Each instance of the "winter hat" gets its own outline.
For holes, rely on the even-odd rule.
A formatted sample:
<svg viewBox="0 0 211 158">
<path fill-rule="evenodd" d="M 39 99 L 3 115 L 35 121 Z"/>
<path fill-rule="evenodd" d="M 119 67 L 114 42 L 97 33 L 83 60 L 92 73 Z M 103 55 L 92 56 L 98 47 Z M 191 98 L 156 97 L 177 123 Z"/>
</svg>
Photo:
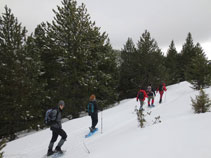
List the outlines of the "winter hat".
<svg viewBox="0 0 211 158">
<path fill-rule="evenodd" d="M 65 104 L 63 100 L 60 100 L 58 103 L 59 107 L 61 105 L 65 106 Z"/>
</svg>

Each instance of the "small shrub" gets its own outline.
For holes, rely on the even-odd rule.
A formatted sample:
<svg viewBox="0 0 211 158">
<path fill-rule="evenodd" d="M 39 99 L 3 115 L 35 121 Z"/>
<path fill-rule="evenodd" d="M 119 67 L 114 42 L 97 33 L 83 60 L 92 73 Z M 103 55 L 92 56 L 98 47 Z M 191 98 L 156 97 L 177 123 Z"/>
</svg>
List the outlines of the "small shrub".
<svg viewBox="0 0 211 158">
<path fill-rule="evenodd" d="M 137 117 L 139 124 L 140 127 L 143 128 L 146 121 L 144 117 L 144 115 L 143 110 L 137 110 Z"/>
<path fill-rule="evenodd" d="M 153 121 L 153 124 L 161 123 L 161 122 L 160 118 L 162 117 L 158 116 L 154 118 L 156 119 Z"/>
<path fill-rule="evenodd" d="M 193 108 L 195 113 L 204 113 L 208 111 L 209 111 L 209 109 L 211 105 L 211 101 L 208 96 L 203 90 L 204 89 L 201 89 L 198 97 L 197 95 L 195 101 L 192 97 L 191 99 Z"/>
</svg>

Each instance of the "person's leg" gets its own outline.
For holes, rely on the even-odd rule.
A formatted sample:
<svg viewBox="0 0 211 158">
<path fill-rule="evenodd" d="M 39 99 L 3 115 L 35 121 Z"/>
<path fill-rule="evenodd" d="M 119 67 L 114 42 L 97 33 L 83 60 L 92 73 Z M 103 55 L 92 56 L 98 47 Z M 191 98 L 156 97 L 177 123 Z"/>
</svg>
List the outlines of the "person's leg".
<svg viewBox="0 0 211 158">
<path fill-rule="evenodd" d="M 56 149 L 57 151 L 61 151 L 61 147 L 64 143 L 66 140 L 67 136 L 66 132 L 62 129 L 58 129 L 58 135 L 62 136 L 61 137 L 60 141 L 59 141 L 57 146 Z"/>
<path fill-rule="evenodd" d="M 48 147 L 48 153 L 47 154 L 48 156 L 53 154 L 53 149 L 52 151 L 55 141 L 56 143 L 56 141 L 58 137 L 58 134 L 53 128 L 52 133 L 52 137 L 50 143 Z"/>
<path fill-rule="evenodd" d="M 151 103 L 152 96 L 148 96 L 148 105 L 150 108 L 150 101 Z"/>
<path fill-rule="evenodd" d="M 91 116 L 92 123 L 91 128 L 92 129 L 93 129 L 95 122 L 94 118 L 95 120 L 94 115 L 93 113 Z"/>
<path fill-rule="evenodd" d="M 140 100 L 140 110 L 142 110 L 143 109 L 144 101 Z"/>
<path fill-rule="evenodd" d="M 150 96 L 148 96 L 148 107 L 150 107 L 150 100 L 151 100 Z"/>
<path fill-rule="evenodd" d="M 162 101 L 163 91 L 159 91 L 160 95 L 160 99 L 159 103 L 163 102 Z"/>
<path fill-rule="evenodd" d="M 154 106 L 154 96 L 152 96 L 152 100 L 151 105 Z"/>
<path fill-rule="evenodd" d="M 95 113 L 93 116 L 93 120 L 92 129 L 95 129 L 96 124 L 97 126 L 98 120 L 98 113 Z"/>
</svg>

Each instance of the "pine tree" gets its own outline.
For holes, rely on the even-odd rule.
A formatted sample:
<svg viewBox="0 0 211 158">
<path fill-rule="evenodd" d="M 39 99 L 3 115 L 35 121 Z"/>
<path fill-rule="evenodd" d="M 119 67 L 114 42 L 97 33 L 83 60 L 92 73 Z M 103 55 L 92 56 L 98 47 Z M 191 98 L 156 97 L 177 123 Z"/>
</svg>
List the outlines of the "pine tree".
<svg viewBox="0 0 211 158">
<path fill-rule="evenodd" d="M 39 72 L 37 70 L 37 61 L 34 54 L 29 51 L 29 47 L 26 46 L 27 40 L 26 35 L 27 31 L 25 27 L 22 27 L 18 20 L 14 16 L 9 8 L 8 9 L 6 5 L 5 12 L 0 19 L 0 63 L 1 61 L 0 70 L 0 81 L 2 86 L 0 88 L 0 92 L 1 107 L 2 115 L 0 115 L 1 125 L 0 136 L 10 136 L 10 140 L 15 138 L 15 132 L 25 129 L 30 128 L 35 128 L 36 124 L 31 127 L 31 121 L 37 118 L 38 111 L 33 110 L 40 105 L 39 103 L 39 99 L 36 99 L 39 93 L 37 90 L 38 85 L 37 78 Z"/>
<path fill-rule="evenodd" d="M 138 69 L 139 73 L 137 73 L 137 80 L 136 78 L 137 83 L 143 87 L 144 86 L 145 87 L 150 83 L 153 85 L 157 85 L 160 81 L 165 79 L 166 78 L 165 75 L 166 71 L 164 63 L 164 57 L 161 51 L 158 46 L 156 41 L 152 38 L 151 37 L 150 33 L 146 30 L 142 35 L 139 40 L 137 45 L 138 57 L 136 61 L 137 65 L 137 71 Z"/>
<path fill-rule="evenodd" d="M 186 41 L 182 48 L 181 53 L 179 56 L 179 65 L 181 65 L 177 68 L 179 68 L 180 77 L 180 81 L 184 81 L 188 79 L 185 76 L 185 72 L 187 71 L 187 67 L 191 64 L 193 56 L 194 58 L 196 54 L 195 52 L 195 48 L 192 37 L 191 33 L 188 33 L 188 35 L 186 39 Z"/>
<path fill-rule="evenodd" d="M 28 67 L 25 67 L 25 61 L 26 57 L 23 50 L 24 45 L 26 37 L 26 29 L 22 28 L 21 24 L 19 24 L 17 20 L 11 12 L 11 11 L 6 5 L 5 12 L 0 19 L 0 64 L 1 62 L 0 69 L 1 74 L 0 79 L 1 84 L 0 91 L 1 109 L 2 115 L 0 116 L 1 124 L 1 132 L 0 136 L 5 135 L 10 135 L 12 140 L 14 137 L 14 132 L 19 129 L 23 126 L 22 122 L 24 122 L 24 113 L 23 109 L 25 104 L 24 95 L 26 91 L 25 71 Z"/>
<path fill-rule="evenodd" d="M 191 98 L 193 108 L 195 113 L 204 113 L 208 111 L 211 105 L 211 101 L 208 96 L 203 90 L 204 89 L 200 89 L 200 91 L 199 96 L 196 96 L 195 100 Z"/>
<path fill-rule="evenodd" d="M 57 11 L 53 10 L 55 14 L 54 20 L 50 23 L 42 24 L 37 28 L 41 33 L 45 42 L 46 51 L 41 50 L 42 54 L 41 55 L 42 65 L 45 74 L 41 77 L 47 81 L 47 88 L 49 92 L 47 97 L 54 101 L 59 98 L 66 100 L 66 104 L 71 106 L 66 106 L 66 111 L 76 117 L 77 117 L 79 112 L 84 109 L 84 107 L 87 103 L 90 94 L 95 93 L 99 100 L 103 102 L 106 100 L 114 101 L 113 99 L 117 97 L 116 90 L 117 81 L 116 76 L 116 58 L 114 52 L 111 47 L 108 37 L 106 33 L 100 33 L 100 28 L 95 26 L 95 22 L 91 21 L 84 4 L 77 6 L 77 2 L 74 0 L 62 0 L 62 6 L 57 6 Z"/>
<path fill-rule="evenodd" d="M 51 107 L 51 108 L 56 106 L 59 99 L 63 99 L 64 100 L 63 96 L 59 95 L 63 88 L 59 87 L 64 85 L 63 81 L 64 75 L 62 71 L 62 67 L 64 66 L 64 62 L 62 57 L 60 57 L 58 53 L 59 47 L 58 45 L 54 44 L 54 39 L 50 36 L 52 36 L 49 32 L 49 27 L 46 23 L 41 23 L 41 24 L 37 26 L 32 37 L 33 41 L 32 39 L 31 46 L 32 44 L 34 54 L 38 54 L 37 55 L 40 60 L 39 65 L 40 76 L 39 74 L 39 80 L 41 84 L 42 94 L 42 111 L 46 111 L 47 109 Z"/>
<path fill-rule="evenodd" d="M 178 55 L 177 51 L 175 47 L 174 41 L 172 41 L 167 52 L 167 56 L 165 61 L 165 65 L 167 70 L 168 77 L 167 82 L 168 80 L 167 84 L 173 84 L 177 83 L 179 79 L 178 72 L 179 63 L 178 62 Z"/>
<path fill-rule="evenodd" d="M 124 46 L 123 50 L 121 50 L 121 58 L 120 75 L 119 87 L 120 95 L 120 99 L 132 97 L 136 94 L 137 88 L 138 86 L 134 79 L 135 79 L 137 75 L 134 71 L 136 70 L 136 66 L 135 59 L 137 56 L 135 45 L 130 37 L 128 39 L 125 45 Z"/>
<path fill-rule="evenodd" d="M 192 59 L 191 61 L 192 61 L 188 66 L 187 64 L 187 69 L 185 73 L 185 76 L 188 81 L 192 84 L 194 89 L 200 90 L 201 88 L 205 88 L 205 87 L 210 85 L 210 81 L 211 81 L 209 68 L 208 61 L 199 43 L 197 43 L 194 50 L 196 54 Z"/>
<path fill-rule="evenodd" d="M 38 130 L 43 122 L 43 112 L 44 114 L 45 110 L 43 107 L 43 97 L 45 93 L 44 89 L 46 84 L 45 80 L 42 80 L 41 76 L 43 72 L 42 71 L 41 59 L 40 52 L 37 51 L 40 49 L 37 49 L 34 38 L 30 35 L 27 39 L 24 49 L 25 53 L 27 57 L 27 63 L 26 61 L 27 71 L 24 72 L 27 76 L 28 84 L 28 95 L 24 95 L 26 96 L 24 97 L 27 101 L 27 105 L 25 110 L 27 111 L 26 116 L 28 127 L 26 128 L 30 129 L 34 129 Z"/>
</svg>

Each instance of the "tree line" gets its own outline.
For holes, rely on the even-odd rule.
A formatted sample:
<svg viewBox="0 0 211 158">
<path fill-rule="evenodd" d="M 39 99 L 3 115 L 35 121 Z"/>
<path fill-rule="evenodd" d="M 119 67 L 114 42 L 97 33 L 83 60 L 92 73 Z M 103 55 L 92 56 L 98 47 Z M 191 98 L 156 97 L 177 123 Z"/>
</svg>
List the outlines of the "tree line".
<svg viewBox="0 0 211 158">
<path fill-rule="evenodd" d="M 166 57 L 157 44 L 156 40 L 151 37 L 150 33 L 146 29 L 135 46 L 132 39 L 128 38 L 122 50 L 114 50 L 111 45 L 107 32 L 101 32 L 100 29 L 91 19 L 84 4 L 78 5 L 75 0 L 63 0 L 61 6 L 57 6 L 57 10 L 53 10 L 55 16 L 52 22 L 43 22 L 37 25 L 33 33 L 27 36 L 27 30 L 18 20 L 7 6 L 5 6 L 5 11 L 0 18 L 0 98 L 1 102 L 0 109 L 1 113 L 0 118 L 0 137 L 6 136 L 12 140 L 16 137 L 15 133 L 22 130 L 29 130 L 33 129 L 38 130 L 44 127 L 43 121 L 44 115 L 46 110 L 55 106 L 60 99 L 64 100 L 66 104 L 64 116 L 71 115 L 75 118 L 79 117 L 80 112 L 85 110 L 90 94 L 96 94 L 99 105 L 104 108 L 120 100 L 127 98 L 135 97 L 137 92 L 140 87 L 145 87 L 150 83 L 155 86 L 164 81 L 167 85 L 172 84 L 187 80 L 192 83 L 194 88 L 199 89 L 210 85 L 211 79 L 211 65 L 199 43 L 194 45 L 191 33 L 188 34 L 186 41 L 183 46 L 182 51 L 178 53 L 172 40 Z"/>
</svg>

